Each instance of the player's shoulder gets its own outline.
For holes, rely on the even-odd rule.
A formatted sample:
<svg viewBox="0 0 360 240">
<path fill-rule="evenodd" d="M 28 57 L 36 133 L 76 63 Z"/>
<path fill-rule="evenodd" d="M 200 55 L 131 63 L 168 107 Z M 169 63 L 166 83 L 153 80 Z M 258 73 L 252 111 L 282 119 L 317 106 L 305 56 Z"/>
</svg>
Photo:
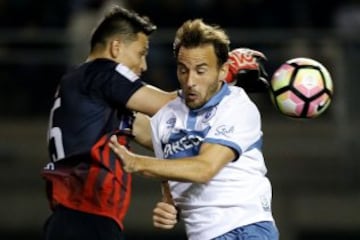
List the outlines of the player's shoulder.
<svg viewBox="0 0 360 240">
<path fill-rule="evenodd" d="M 109 59 L 103 58 L 98 58 L 84 63 L 82 66 L 88 70 L 86 71 L 103 72 L 110 71 L 114 71 L 117 65 L 117 63 Z"/>
<path fill-rule="evenodd" d="M 249 101 L 250 99 L 248 95 L 244 89 L 240 87 L 236 86 L 229 86 L 230 91 L 229 98 L 230 100 L 235 101 Z"/>
<path fill-rule="evenodd" d="M 183 105 L 184 105 L 182 100 L 181 97 L 176 97 L 176 98 L 166 103 L 159 111 L 160 112 L 177 111 L 183 109 Z"/>
<path fill-rule="evenodd" d="M 103 81 L 104 80 L 113 75 L 114 75 L 117 63 L 108 59 L 93 59 L 95 60 L 87 61 L 79 65 L 73 67 L 69 69 L 65 75 L 65 77 L 75 78 L 79 80 L 84 81 L 84 79 L 91 79 L 91 81 L 98 78 Z"/>
<path fill-rule="evenodd" d="M 142 86 L 143 84 L 141 80 L 131 69 L 124 65 L 116 62 L 110 59 L 101 58 L 99 59 L 95 59 L 89 62 L 83 63 L 83 75 L 85 78 L 94 80 L 97 82 L 103 83 L 109 81 L 121 84 L 126 83 L 134 83 L 137 85 Z"/>
<path fill-rule="evenodd" d="M 245 110 L 254 111 L 258 111 L 257 105 L 255 103 L 249 96 L 245 90 L 243 88 L 235 86 L 229 86 L 230 90 L 230 94 L 228 96 L 223 102 L 223 106 L 231 111 L 227 106 L 237 106 L 235 107 L 242 110 L 240 111 L 247 111 Z"/>
<path fill-rule="evenodd" d="M 133 82 L 140 78 L 130 69 L 126 66 L 122 64 L 120 64 L 110 59 L 102 58 L 98 58 L 100 59 L 95 59 L 89 62 L 84 63 L 84 67 L 86 72 L 89 73 L 94 73 L 104 75 L 109 74 L 110 76 L 114 76 L 123 77 Z"/>
<path fill-rule="evenodd" d="M 229 85 L 228 87 L 229 87 L 231 93 L 234 94 L 234 93 L 237 94 L 246 94 L 245 90 L 242 88 L 243 87 Z"/>
<path fill-rule="evenodd" d="M 184 113 L 188 110 L 187 109 L 181 97 L 178 97 L 168 102 L 163 106 L 160 109 L 152 118 L 157 119 L 161 119 L 169 115 L 177 115 L 186 114 Z"/>
</svg>

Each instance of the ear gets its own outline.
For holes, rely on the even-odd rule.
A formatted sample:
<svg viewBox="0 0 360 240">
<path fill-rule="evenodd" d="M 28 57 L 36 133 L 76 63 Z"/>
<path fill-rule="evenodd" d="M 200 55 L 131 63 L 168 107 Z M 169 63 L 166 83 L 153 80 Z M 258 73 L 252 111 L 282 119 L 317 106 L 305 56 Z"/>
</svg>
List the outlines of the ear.
<svg viewBox="0 0 360 240">
<path fill-rule="evenodd" d="M 229 66 L 228 62 L 226 62 L 221 66 L 219 74 L 219 81 L 221 81 L 225 80 L 226 77 L 228 72 Z"/>
<path fill-rule="evenodd" d="M 119 39 L 115 39 L 110 42 L 110 56 L 115 59 L 117 58 L 120 53 L 120 48 L 122 43 L 121 42 Z"/>
</svg>

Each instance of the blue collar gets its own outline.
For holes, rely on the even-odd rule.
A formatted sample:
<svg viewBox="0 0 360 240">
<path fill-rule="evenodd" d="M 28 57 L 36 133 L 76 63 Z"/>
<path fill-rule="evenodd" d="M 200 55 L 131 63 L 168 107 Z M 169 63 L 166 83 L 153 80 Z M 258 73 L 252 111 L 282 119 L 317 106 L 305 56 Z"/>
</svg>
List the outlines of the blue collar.
<svg viewBox="0 0 360 240">
<path fill-rule="evenodd" d="M 230 94 L 230 90 L 228 84 L 224 82 L 222 85 L 221 89 L 204 104 L 201 108 L 195 109 L 191 109 L 190 112 L 198 113 L 199 112 L 206 110 L 215 106 L 222 100 L 225 96 Z M 182 94 L 181 93 L 181 98 L 183 98 Z"/>
</svg>

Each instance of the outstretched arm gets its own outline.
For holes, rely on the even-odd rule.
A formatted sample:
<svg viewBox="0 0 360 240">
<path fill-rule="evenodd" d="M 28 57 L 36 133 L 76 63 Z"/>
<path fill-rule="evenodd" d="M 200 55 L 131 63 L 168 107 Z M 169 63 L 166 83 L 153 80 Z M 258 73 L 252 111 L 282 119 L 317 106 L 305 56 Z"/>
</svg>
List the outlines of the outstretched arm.
<svg viewBox="0 0 360 240">
<path fill-rule="evenodd" d="M 217 144 L 203 143 L 200 150 L 199 155 L 185 158 L 173 159 L 170 161 L 162 161 L 157 158 L 132 153 L 123 146 L 118 143 L 116 137 L 112 136 L 109 144 L 110 148 L 116 153 L 118 157 L 122 160 L 125 171 L 137 173 L 147 176 L 171 180 L 177 181 L 188 182 L 206 183 L 222 169 L 225 164 L 235 159 L 236 154 L 231 148 Z"/>
<path fill-rule="evenodd" d="M 177 91 L 171 92 L 167 92 L 160 89 L 154 86 L 149 85 L 145 85 L 139 89 L 131 96 L 126 105 L 127 108 L 134 111 L 143 113 L 149 116 L 153 116 L 160 108 L 170 101 L 177 97 Z"/>
</svg>

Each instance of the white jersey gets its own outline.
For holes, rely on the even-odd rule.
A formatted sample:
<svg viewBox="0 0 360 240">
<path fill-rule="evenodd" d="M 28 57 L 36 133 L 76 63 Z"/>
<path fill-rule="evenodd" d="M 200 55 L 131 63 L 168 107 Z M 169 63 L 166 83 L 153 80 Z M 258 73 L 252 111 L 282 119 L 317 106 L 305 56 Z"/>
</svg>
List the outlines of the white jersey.
<svg viewBox="0 0 360 240">
<path fill-rule="evenodd" d="M 265 175 L 267 171 L 261 150 L 262 140 L 261 121 L 259 111 L 242 88 L 230 86 L 224 84 L 220 91 L 214 96 L 201 109 L 191 110 L 184 104 L 183 98 L 179 97 L 169 103 L 158 112 L 151 120 L 154 148 L 156 157 L 161 158 L 172 159 L 197 155 L 202 142 L 220 144 L 232 148 L 237 154 L 236 159 L 229 163 L 210 181 L 204 184 L 170 181 L 170 187 L 175 203 L 181 210 L 181 217 L 185 224 L 187 235 L 190 240 L 205 240 L 214 238 L 238 227 L 261 221 L 273 221 L 271 210 L 271 196 L 272 192 L 270 183 Z"/>
</svg>

